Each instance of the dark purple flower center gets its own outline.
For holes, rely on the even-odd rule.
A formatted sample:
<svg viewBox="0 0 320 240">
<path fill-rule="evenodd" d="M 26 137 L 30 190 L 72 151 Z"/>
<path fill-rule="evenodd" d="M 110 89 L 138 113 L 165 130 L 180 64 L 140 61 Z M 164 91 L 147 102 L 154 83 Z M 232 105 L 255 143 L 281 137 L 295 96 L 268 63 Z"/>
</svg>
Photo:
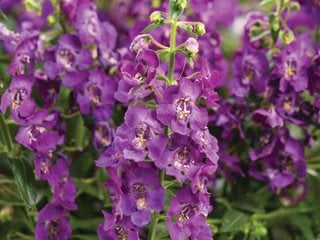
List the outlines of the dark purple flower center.
<svg viewBox="0 0 320 240">
<path fill-rule="evenodd" d="M 18 89 L 15 93 L 11 98 L 12 102 L 12 109 L 14 109 L 14 110 L 21 105 L 22 101 L 26 98 L 28 93 L 27 92 L 25 89 Z"/>
<path fill-rule="evenodd" d="M 95 133 L 95 135 L 97 139 L 102 145 L 106 147 L 110 145 L 112 140 L 110 131 L 109 131 L 108 127 L 101 125 L 100 125 L 96 128 Z"/>
<path fill-rule="evenodd" d="M 54 220 L 50 222 L 49 229 L 49 237 L 48 235 L 49 240 L 53 240 L 56 239 L 56 235 L 58 234 L 58 230 L 59 224 L 57 220 Z"/>
<path fill-rule="evenodd" d="M 97 86 L 94 84 L 92 84 L 87 87 L 87 91 L 89 98 L 93 104 L 93 105 L 97 105 L 101 104 L 101 89 Z"/>
<path fill-rule="evenodd" d="M 175 153 L 173 162 L 173 166 L 180 171 L 181 171 L 181 174 L 184 175 L 184 171 L 188 169 L 189 169 L 191 163 L 194 163 L 194 161 L 193 161 L 190 153 L 187 147 L 185 147 L 179 150 Z"/>
<path fill-rule="evenodd" d="M 242 79 L 242 83 L 247 85 L 248 84 L 252 81 L 251 80 L 255 78 L 255 68 L 253 64 L 247 61 L 246 61 L 244 65 L 243 71 L 244 73 L 244 75 Z"/>
<path fill-rule="evenodd" d="M 74 57 L 70 50 L 69 50 L 65 48 L 59 50 L 59 60 L 62 65 L 67 69 L 71 68 L 74 62 Z"/>
<path fill-rule="evenodd" d="M 296 71 L 297 65 L 296 61 L 292 60 L 294 59 L 290 59 L 286 62 L 285 67 L 285 78 L 291 78 L 296 75 Z"/>
<path fill-rule="evenodd" d="M 178 100 L 176 107 L 177 118 L 180 120 L 184 120 L 185 119 L 190 115 L 192 110 L 190 102 L 191 101 L 190 97 L 183 97 Z"/>
<path fill-rule="evenodd" d="M 180 211 L 180 213 L 178 219 L 181 222 L 183 222 L 187 220 L 191 217 L 194 212 L 195 206 L 189 204 L 189 205 L 184 206 Z"/>
<path fill-rule="evenodd" d="M 139 125 L 135 130 L 135 137 L 133 141 L 135 146 L 139 148 L 144 148 L 145 146 L 146 141 L 150 139 L 151 135 L 150 127 L 145 123 L 143 122 L 139 124 Z"/>
<path fill-rule="evenodd" d="M 128 238 L 126 230 L 123 226 L 117 225 L 114 228 L 115 232 L 119 238 L 119 240 L 127 240 Z"/>
<path fill-rule="evenodd" d="M 32 126 L 30 130 L 27 133 L 29 140 L 30 144 L 34 143 L 32 142 L 37 142 L 41 137 L 42 133 L 45 132 L 45 128 L 44 127 L 36 126 Z"/>
<path fill-rule="evenodd" d="M 144 185 L 139 183 L 135 183 L 132 188 L 132 192 L 133 196 L 136 200 L 136 204 L 138 209 L 143 209 L 145 207 L 146 203 L 146 198 L 148 197 L 148 193 Z"/>
</svg>

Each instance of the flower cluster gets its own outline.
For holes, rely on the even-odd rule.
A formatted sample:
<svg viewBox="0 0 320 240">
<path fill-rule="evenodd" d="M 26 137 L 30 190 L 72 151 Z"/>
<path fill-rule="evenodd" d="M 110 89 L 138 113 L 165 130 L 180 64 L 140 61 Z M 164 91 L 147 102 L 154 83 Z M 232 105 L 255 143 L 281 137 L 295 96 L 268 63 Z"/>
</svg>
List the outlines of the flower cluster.
<svg viewBox="0 0 320 240">
<path fill-rule="evenodd" d="M 313 185 L 320 186 L 317 142 L 319 137 L 320 97 L 320 1 L 289 0 L 263 0 L 259 6 L 267 11 L 249 11 L 248 4 L 254 1 L 218 0 L 112 0 L 107 2 L 90 0 L 2 0 L 0 4 L 0 39 L 1 43 L 0 82 L 0 154 L 8 155 L 9 163 L 4 169 L 11 168 L 23 202 L 31 208 L 27 215 L 37 212 L 35 227 L 25 234 L 17 232 L 17 237 L 34 234 L 36 240 L 57 239 L 89 239 L 96 232 L 99 239 L 130 240 L 149 239 L 200 240 L 221 239 L 265 239 L 268 234 L 274 238 L 287 235 L 271 224 L 278 215 L 286 216 L 292 206 L 294 214 L 311 214 L 314 209 L 302 204 Z M 33 163 L 35 179 L 43 181 L 37 187 L 28 182 L 24 168 L 18 172 L 14 160 L 24 164 Z M 296 225 L 311 239 L 311 232 L 318 227 L 302 215 L 302 220 L 290 220 L 290 224 Z M 10 211 L 2 211 L 2 201 L 8 210 L 8 202 L 0 200 L 0 222 Z M 32 190 L 43 187 L 51 191 L 39 190 L 37 196 L 32 196 Z M 0 178 L 9 174 L 3 173 L 1 164 Z M 86 217 L 88 225 L 80 220 Z M 4 180 L 0 185 L 11 182 Z"/>
</svg>

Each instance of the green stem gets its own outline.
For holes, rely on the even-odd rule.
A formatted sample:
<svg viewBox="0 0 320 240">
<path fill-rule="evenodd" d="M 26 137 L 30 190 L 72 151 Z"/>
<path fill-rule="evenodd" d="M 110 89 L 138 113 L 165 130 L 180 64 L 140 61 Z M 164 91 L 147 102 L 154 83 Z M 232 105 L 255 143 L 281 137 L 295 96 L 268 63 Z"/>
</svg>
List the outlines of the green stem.
<svg viewBox="0 0 320 240">
<path fill-rule="evenodd" d="M 174 71 L 175 53 L 176 36 L 177 28 L 177 19 L 173 19 L 172 22 L 171 28 L 170 43 L 170 51 L 169 64 L 169 68 L 168 77 L 169 81 L 168 84 L 171 85 L 175 84 L 174 75 Z"/>
<path fill-rule="evenodd" d="M 0 129 L 1 137 L 8 150 L 9 153 L 11 153 L 13 149 L 14 146 L 13 145 L 10 132 L 6 123 L 5 120 L 4 116 L 1 113 L 0 115 Z"/>
<path fill-rule="evenodd" d="M 148 235 L 148 240 L 156 240 L 156 227 L 160 218 L 160 213 L 158 212 L 154 212 L 152 215 L 152 220 L 149 228 Z M 164 171 L 160 171 L 159 177 L 160 179 L 160 183 L 161 185 L 164 179 Z"/>
<path fill-rule="evenodd" d="M 309 213 L 313 210 L 310 208 L 286 208 L 284 209 L 280 209 L 272 212 L 261 214 L 263 213 L 258 213 L 253 215 L 253 219 L 260 220 L 267 220 L 279 218 L 287 217 L 290 215 L 300 213 Z"/>
</svg>

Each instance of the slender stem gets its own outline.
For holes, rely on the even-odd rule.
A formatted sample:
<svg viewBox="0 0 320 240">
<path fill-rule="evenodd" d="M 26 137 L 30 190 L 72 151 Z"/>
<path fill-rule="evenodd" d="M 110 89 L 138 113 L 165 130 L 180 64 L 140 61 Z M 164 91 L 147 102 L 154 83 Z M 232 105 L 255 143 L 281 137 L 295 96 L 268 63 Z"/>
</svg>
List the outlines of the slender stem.
<svg viewBox="0 0 320 240">
<path fill-rule="evenodd" d="M 6 123 L 5 120 L 4 116 L 1 113 L 0 115 L 0 128 L 1 138 L 2 138 L 4 143 L 7 147 L 9 153 L 11 153 L 13 149 L 14 146 L 13 145 L 10 132 Z"/>
<path fill-rule="evenodd" d="M 160 213 L 158 212 L 154 212 L 152 215 L 152 221 L 149 228 L 148 235 L 148 240 L 156 240 L 156 227 L 160 218 Z M 159 175 L 160 183 L 161 185 L 163 181 L 164 179 L 164 175 L 165 177 L 164 171 L 161 170 Z"/>
<path fill-rule="evenodd" d="M 175 53 L 176 36 L 177 28 L 177 19 L 173 19 L 172 22 L 173 20 L 171 27 L 170 44 L 170 50 L 169 67 L 168 77 L 169 81 L 169 85 L 171 85 L 175 84 L 174 77 L 174 71 Z"/>
<path fill-rule="evenodd" d="M 253 219 L 262 220 L 268 220 L 278 218 L 287 217 L 290 215 L 300 213 L 308 213 L 312 212 L 312 209 L 310 208 L 289 208 L 287 209 L 280 209 L 272 212 L 266 213 L 257 213 L 253 215 Z"/>
</svg>

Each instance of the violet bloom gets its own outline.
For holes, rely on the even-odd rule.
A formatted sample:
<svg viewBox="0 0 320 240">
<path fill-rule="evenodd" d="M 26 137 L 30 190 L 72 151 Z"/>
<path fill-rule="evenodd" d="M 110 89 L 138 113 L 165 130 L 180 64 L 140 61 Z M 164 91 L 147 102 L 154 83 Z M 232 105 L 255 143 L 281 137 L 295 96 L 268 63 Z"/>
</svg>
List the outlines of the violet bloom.
<svg viewBox="0 0 320 240">
<path fill-rule="evenodd" d="M 280 77 L 280 84 L 279 88 L 281 92 L 285 92 L 290 85 L 296 92 L 300 92 L 304 90 L 308 87 L 308 74 L 307 70 L 311 64 L 310 54 L 312 54 L 312 43 L 310 37 L 307 35 L 302 35 L 293 42 L 285 47 L 285 48 L 280 55 L 274 57 L 275 67 L 273 73 L 274 77 Z"/>
<path fill-rule="evenodd" d="M 209 64 L 207 60 L 202 60 L 201 68 L 201 72 L 200 73 L 196 78 L 195 82 L 199 82 L 201 84 L 202 88 L 202 95 L 207 105 L 214 108 L 217 108 L 218 106 L 217 102 L 219 99 L 218 93 L 214 91 L 214 88 L 217 87 L 220 77 L 220 75 L 218 71 L 212 70 L 210 69 Z"/>
<path fill-rule="evenodd" d="M 272 107 L 268 109 L 259 109 L 254 112 L 252 116 L 252 119 L 257 122 L 260 122 L 263 126 L 264 127 L 273 128 L 278 127 L 282 127 L 284 123 L 283 119 L 281 118 L 277 112 L 274 107 Z"/>
<path fill-rule="evenodd" d="M 8 67 L 8 71 L 12 76 L 17 75 L 28 74 L 32 73 L 33 70 L 35 65 L 35 55 L 37 48 L 38 35 L 36 33 L 32 35 L 28 37 L 27 37 L 21 42 L 19 44 L 15 50 L 14 55 L 10 64 Z"/>
<path fill-rule="evenodd" d="M 156 75 L 156 70 L 159 66 L 160 63 L 156 53 L 152 50 L 148 49 L 141 49 L 138 53 L 136 57 L 136 64 L 130 63 L 132 62 L 127 62 L 122 66 L 121 70 L 123 77 L 124 80 L 129 84 L 133 86 L 137 86 L 143 83 L 149 84 L 155 77 Z"/>
<path fill-rule="evenodd" d="M 87 115 L 92 111 L 94 117 L 98 120 L 106 120 L 112 116 L 112 110 L 114 102 L 113 94 L 116 87 L 116 83 L 101 70 L 97 68 L 91 71 L 89 75 L 89 80 L 82 85 L 78 92 L 77 97 L 77 101 L 79 105 L 80 109 L 82 113 Z"/>
<path fill-rule="evenodd" d="M 96 121 L 94 125 L 93 138 L 94 136 L 93 143 L 94 145 L 97 150 L 99 149 L 103 149 L 111 145 L 113 141 L 115 132 L 115 126 L 109 122 L 103 121 Z"/>
<path fill-rule="evenodd" d="M 240 166 L 240 160 L 241 159 L 236 156 L 231 155 L 227 153 L 227 147 L 221 143 L 220 145 L 219 143 L 219 159 L 220 157 L 219 166 L 217 172 L 224 176 L 226 179 L 233 183 L 235 183 L 236 179 L 236 176 L 239 176 L 244 177 L 245 175 Z"/>
<path fill-rule="evenodd" d="M 99 225 L 98 230 L 98 236 L 100 240 L 110 239 L 111 240 L 125 239 L 132 240 L 139 240 L 139 236 L 137 227 L 132 223 L 130 217 L 123 216 L 122 218 L 121 218 L 115 214 L 110 214 L 106 211 L 102 211 L 104 216 L 104 222 Z"/>
<path fill-rule="evenodd" d="M 184 135 L 188 134 L 192 130 L 196 131 L 199 130 L 204 130 L 208 122 L 208 114 L 206 110 L 197 106 L 197 102 L 199 99 L 201 92 L 201 87 L 199 83 L 195 83 L 185 78 L 180 80 L 179 87 L 175 86 L 169 87 L 163 91 L 163 97 L 160 102 L 157 109 L 157 116 L 160 122 L 166 125 L 171 127 L 174 132 Z"/>
<path fill-rule="evenodd" d="M 217 0 L 213 1 L 207 0 L 192 0 L 194 1 L 190 1 L 191 7 L 194 12 L 199 15 L 199 17 L 206 25 L 210 30 L 215 30 L 217 24 L 219 25 L 228 26 L 232 23 L 237 14 L 237 1 L 233 0 Z M 228 9 L 228 11 L 225 10 Z"/>
<path fill-rule="evenodd" d="M 38 240 L 50 239 L 53 240 L 68 240 L 71 235 L 72 231 L 71 227 L 69 223 L 69 219 L 66 215 L 66 210 L 62 206 L 51 203 L 42 208 L 38 215 L 38 221 L 35 228 L 35 239 Z"/>
<path fill-rule="evenodd" d="M 217 154 L 218 149 L 216 139 L 208 134 L 199 133 L 199 135 L 195 132 L 194 137 L 197 141 L 192 141 L 189 137 L 181 135 L 176 134 L 172 135 L 170 147 L 166 149 L 161 153 L 154 157 L 155 163 L 160 169 L 165 169 L 167 175 L 175 176 L 178 181 L 182 183 L 186 180 L 192 180 L 202 166 L 207 164 L 212 165 L 217 168 L 218 155 Z"/>
<path fill-rule="evenodd" d="M 124 158 L 136 161 L 136 162 L 143 161 L 150 151 L 152 156 L 152 150 L 157 151 L 157 148 L 161 150 L 165 147 L 166 143 L 166 139 L 163 135 L 162 125 L 157 121 L 155 111 L 147 108 L 141 105 L 130 107 L 129 108 L 124 118 L 126 122 L 119 127 L 118 128 L 116 134 L 116 140 L 120 148 L 124 149 L 123 154 Z"/>
<path fill-rule="evenodd" d="M 251 166 L 249 170 L 249 174 L 254 177 L 260 180 L 268 181 L 270 189 L 275 192 L 278 189 L 282 189 L 287 187 L 295 181 L 295 179 L 304 179 L 306 175 L 306 164 L 304 158 L 304 151 L 303 144 L 297 140 L 292 138 L 287 134 L 285 134 L 273 139 L 273 145 L 267 145 L 264 151 L 265 153 L 260 155 Z M 273 147 L 271 150 L 269 146 Z M 266 148 L 267 148 L 268 146 L 268 152 Z"/>
<path fill-rule="evenodd" d="M 122 181 L 121 192 L 120 191 L 119 201 L 115 204 L 119 205 L 117 207 L 122 214 L 126 216 L 130 216 L 132 223 L 137 226 L 141 227 L 147 224 L 151 221 L 151 212 L 154 211 L 159 212 L 163 210 L 164 206 L 164 190 L 159 181 L 158 170 L 150 164 L 141 164 L 129 167 L 123 172 L 121 177 Z"/>
<path fill-rule="evenodd" d="M 247 47 L 244 51 L 238 52 L 234 55 L 233 62 L 234 78 L 231 83 L 232 92 L 239 97 L 246 97 L 251 87 L 252 87 L 255 93 L 259 94 L 265 91 L 268 81 L 267 75 L 269 64 L 264 52 Z"/>
<path fill-rule="evenodd" d="M 210 226 L 205 222 L 205 218 L 206 218 L 211 208 L 206 204 L 208 203 L 203 204 L 199 199 L 197 194 L 193 194 L 189 186 L 185 186 L 178 190 L 177 195 L 171 199 L 170 204 L 167 215 L 168 219 L 167 221 L 167 225 L 171 240 L 199 239 L 206 240 L 211 240 L 213 236 Z"/>
<path fill-rule="evenodd" d="M 264 47 L 269 41 L 273 41 L 270 38 L 270 33 L 269 29 L 270 29 L 269 19 L 267 15 L 265 13 L 257 11 L 255 11 L 248 13 L 245 26 L 244 27 L 244 37 L 243 35 L 244 43 L 245 45 L 256 49 L 260 49 Z M 264 32 L 263 37 L 256 40 L 254 36 L 258 32 Z"/>
<path fill-rule="evenodd" d="M 16 140 L 22 145 L 31 150 L 43 153 L 47 153 L 55 149 L 55 148 L 57 144 L 61 144 L 61 139 L 60 135 L 56 132 L 52 131 L 48 131 L 45 127 L 39 126 L 33 125 L 35 126 L 25 127 L 21 127 L 18 132 L 16 136 Z"/>
<path fill-rule="evenodd" d="M 35 80 L 33 77 L 25 75 L 22 75 L 18 76 L 14 76 L 9 86 L 2 96 L 1 101 L 0 110 L 4 115 L 8 107 L 10 107 L 14 111 L 19 111 L 20 106 L 22 105 L 23 101 L 31 96 L 32 88 Z"/>
<path fill-rule="evenodd" d="M 51 164 L 50 162 L 51 158 L 50 154 L 36 153 L 34 161 L 35 168 L 36 174 L 36 178 L 42 180 L 47 180 L 50 176 L 50 170 Z"/>
<path fill-rule="evenodd" d="M 60 205 L 69 210 L 73 210 L 73 211 L 77 209 L 77 207 L 75 203 L 76 193 L 76 187 L 69 175 L 70 162 L 68 160 L 64 159 L 59 159 L 50 169 L 50 175 L 48 179 L 49 184 L 52 186 L 53 192 L 53 198 L 52 202 Z"/>
<path fill-rule="evenodd" d="M 66 34 L 61 36 L 59 40 L 57 45 L 53 47 L 46 52 L 46 61 L 44 65 L 45 71 L 49 78 L 53 80 L 60 74 L 63 73 L 61 79 L 63 84 L 68 87 L 76 87 L 87 78 L 87 74 L 81 71 L 92 65 L 92 60 L 89 52 L 83 49 L 80 41 L 76 35 Z"/>
<path fill-rule="evenodd" d="M 40 114 L 35 116 L 29 123 L 31 125 L 24 127 L 20 127 L 20 128 L 16 136 L 16 140 L 22 145 L 31 150 L 34 151 L 47 154 L 51 152 L 55 149 L 57 145 L 63 143 L 63 137 L 57 131 L 49 130 L 56 124 L 57 120 L 56 113 L 49 114 L 47 113 L 45 114 Z"/>
</svg>

